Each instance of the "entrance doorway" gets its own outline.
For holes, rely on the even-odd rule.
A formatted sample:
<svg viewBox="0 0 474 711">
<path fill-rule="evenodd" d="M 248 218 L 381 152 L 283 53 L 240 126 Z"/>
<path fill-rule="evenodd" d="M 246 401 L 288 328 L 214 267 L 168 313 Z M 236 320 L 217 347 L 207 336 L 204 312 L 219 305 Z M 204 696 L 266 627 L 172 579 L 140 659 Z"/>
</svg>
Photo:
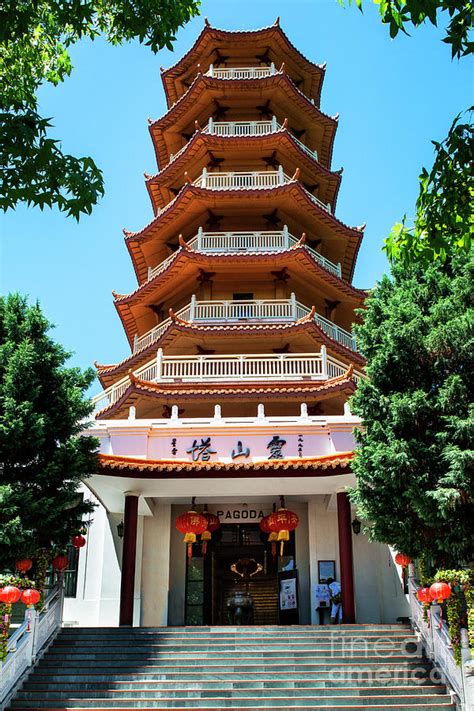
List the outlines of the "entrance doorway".
<svg viewBox="0 0 474 711">
<path fill-rule="evenodd" d="M 193 544 L 193 558 L 187 559 L 185 625 L 225 625 L 236 624 L 232 602 L 236 595 L 251 595 L 251 610 L 244 613 L 245 624 L 266 625 L 275 625 L 284 622 L 284 615 L 280 608 L 280 580 L 288 575 L 288 571 L 296 570 L 294 532 L 290 532 L 290 540 L 285 544 L 284 557 L 272 556 L 272 546 L 267 542 L 268 535 L 261 532 L 259 525 L 255 523 L 243 524 L 230 523 L 221 525 L 219 531 L 214 534 L 207 547 L 207 554 L 203 556 L 200 543 Z"/>
</svg>

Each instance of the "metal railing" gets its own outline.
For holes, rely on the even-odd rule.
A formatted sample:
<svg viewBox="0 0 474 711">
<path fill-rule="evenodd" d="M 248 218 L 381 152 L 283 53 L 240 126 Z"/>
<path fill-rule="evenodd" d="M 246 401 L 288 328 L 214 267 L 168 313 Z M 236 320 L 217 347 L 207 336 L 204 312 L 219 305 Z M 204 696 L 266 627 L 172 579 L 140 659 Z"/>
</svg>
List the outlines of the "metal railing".
<svg viewBox="0 0 474 711">
<path fill-rule="evenodd" d="M 0 664 L 0 708 L 6 708 L 11 699 L 23 676 L 34 663 L 40 653 L 44 651 L 60 629 L 62 618 L 64 592 L 62 584 L 51 590 L 45 601 L 43 610 L 39 614 L 33 609 L 28 609 L 25 613 L 25 620 L 8 640 L 6 660 Z"/>
<path fill-rule="evenodd" d="M 209 68 L 209 69 L 206 73 L 207 76 L 219 79 L 255 79 L 267 77 L 275 74 L 276 72 L 273 62 L 269 67 L 242 67 L 220 68 L 216 68 L 212 63 Z"/>
<path fill-rule="evenodd" d="M 423 606 L 417 598 L 417 592 L 419 588 L 414 577 L 409 576 L 409 597 L 412 625 L 417 633 L 427 656 L 437 667 L 443 679 L 458 697 L 461 708 L 466 711 L 474 709 L 474 689 L 467 672 L 467 666 L 471 661 L 467 633 L 461 635 L 462 650 L 462 658 L 461 665 L 456 664 L 446 622 L 442 618 L 440 606 L 432 603 L 426 620 L 423 611 Z"/>
<path fill-rule="evenodd" d="M 238 253 L 247 252 L 262 252 L 288 250 L 298 244 L 299 240 L 289 233 L 286 224 L 282 231 L 260 231 L 204 232 L 200 226 L 196 236 L 188 242 L 188 246 L 201 252 L 212 253 L 234 252 Z M 328 271 L 341 278 L 341 263 L 335 264 L 312 248 L 305 244 L 302 245 L 315 260 Z M 154 268 L 149 267 L 147 278 L 149 280 L 162 273 L 175 258 L 176 253 L 175 252 Z"/>
</svg>

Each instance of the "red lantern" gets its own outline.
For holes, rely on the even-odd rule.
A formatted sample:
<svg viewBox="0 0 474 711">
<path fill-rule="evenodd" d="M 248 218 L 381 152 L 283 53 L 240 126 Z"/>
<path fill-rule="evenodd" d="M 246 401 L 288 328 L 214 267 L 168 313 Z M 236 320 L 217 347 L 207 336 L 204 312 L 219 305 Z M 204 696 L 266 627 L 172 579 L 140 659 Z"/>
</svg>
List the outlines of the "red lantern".
<svg viewBox="0 0 474 711">
<path fill-rule="evenodd" d="M 207 528 L 208 523 L 206 518 L 202 515 L 196 512 L 191 510 L 177 517 L 176 522 L 176 527 L 180 532 L 184 534 L 184 541 L 187 545 L 187 552 L 188 558 L 192 558 L 192 544 L 196 542 L 196 536 L 202 534 Z"/>
<path fill-rule="evenodd" d="M 29 558 L 25 558 L 20 560 L 16 562 L 15 566 L 17 570 L 21 573 L 25 573 L 31 569 L 33 565 L 33 561 Z"/>
<path fill-rule="evenodd" d="M 289 541 L 290 535 L 289 537 L 290 532 L 298 527 L 299 523 L 299 519 L 297 515 L 285 508 L 281 507 L 275 512 L 268 515 L 268 526 L 271 532 L 277 533 L 277 540 L 281 542 L 280 555 L 283 555 L 285 541 Z"/>
<path fill-rule="evenodd" d="M 276 554 L 276 542 L 278 538 L 278 533 L 271 531 L 271 530 L 268 524 L 268 516 L 264 516 L 260 521 L 260 529 L 265 533 L 269 534 L 268 540 L 271 544 L 272 557 L 275 558 Z"/>
<path fill-rule="evenodd" d="M 205 531 L 201 534 L 202 547 L 202 551 L 203 555 L 206 555 L 207 549 L 207 542 L 212 539 L 212 534 L 220 528 L 220 521 L 218 517 L 213 514 L 208 512 L 205 510 L 203 514 L 207 521 L 207 527 Z"/>
<path fill-rule="evenodd" d="M 410 557 L 402 553 L 397 553 L 395 557 L 395 563 L 403 568 L 407 567 L 411 562 L 412 562 Z"/>
<path fill-rule="evenodd" d="M 431 603 L 432 599 L 431 597 L 430 588 L 426 587 L 421 587 L 417 592 L 417 597 L 420 602 L 424 604 L 428 604 Z"/>
<path fill-rule="evenodd" d="M 450 585 L 444 582 L 437 582 L 433 584 L 429 589 L 432 600 L 440 604 L 446 599 L 450 597 L 451 593 L 451 589 Z"/>
<path fill-rule="evenodd" d="M 12 585 L 8 585 L 1 589 L 0 590 L 0 602 L 7 604 L 11 604 L 15 603 L 19 601 L 21 596 L 21 591 L 16 587 Z"/>
<path fill-rule="evenodd" d="M 38 590 L 32 589 L 27 589 L 22 592 L 21 596 L 21 600 L 25 605 L 29 606 L 34 605 L 38 603 L 40 599 L 40 594 Z"/>
<path fill-rule="evenodd" d="M 59 572 L 61 572 L 68 568 L 69 563 L 67 555 L 61 554 L 55 557 L 52 561 L 52 565 L 55 570 Z"/>
<path fill-rule="evenodd" d="M 82 548 L 86 543 L 86 539 L 81 535 L 79 534 L 72 537 L 71 542 L 74 548 L 77 549 Z"/>
</svg>

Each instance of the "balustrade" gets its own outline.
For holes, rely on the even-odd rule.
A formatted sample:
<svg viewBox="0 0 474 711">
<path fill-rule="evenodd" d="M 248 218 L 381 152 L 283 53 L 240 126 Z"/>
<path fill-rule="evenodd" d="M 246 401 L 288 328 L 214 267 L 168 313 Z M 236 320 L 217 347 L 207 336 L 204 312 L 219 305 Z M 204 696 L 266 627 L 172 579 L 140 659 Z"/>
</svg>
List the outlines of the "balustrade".
<svg viewBox="0 0 474 711">
<path fill-rule="evenodd" d="M 268 67 L 247 67 L 215 68 L 212 63 L 205 75 L 218 79 L 251 79 L 268 77 L 275 74 L 275 66 L 273 63 Z"/>
</svg>

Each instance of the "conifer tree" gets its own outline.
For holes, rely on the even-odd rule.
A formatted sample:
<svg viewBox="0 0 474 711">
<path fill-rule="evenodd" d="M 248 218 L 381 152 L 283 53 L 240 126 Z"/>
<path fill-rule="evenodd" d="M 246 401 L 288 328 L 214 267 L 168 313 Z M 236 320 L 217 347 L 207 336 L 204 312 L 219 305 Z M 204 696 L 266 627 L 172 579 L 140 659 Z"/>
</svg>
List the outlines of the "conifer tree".
<svg viewBox="0 0 474 711">
<path fill-rule="evenodd" d="M 81 527 L 83 516 L 92 510 L 78 493 L 78 483 L 94 472 L 96 464 L 96 442 L 92 438 L 78 436 L 84 421 L 92 409 L 84 395 L 94 376 L 92 369 L 82 372 L 77 368 L 64 367 L 69 354 L 49 336 L 50 325 L 38 305 L 30 305 L 20 294 L 0 298 L 0 572 L 13 571 L 16 559 L 24 557 L 35 557 L 35 552 L 53 551 L 64 546 Z"/>
</svg>

